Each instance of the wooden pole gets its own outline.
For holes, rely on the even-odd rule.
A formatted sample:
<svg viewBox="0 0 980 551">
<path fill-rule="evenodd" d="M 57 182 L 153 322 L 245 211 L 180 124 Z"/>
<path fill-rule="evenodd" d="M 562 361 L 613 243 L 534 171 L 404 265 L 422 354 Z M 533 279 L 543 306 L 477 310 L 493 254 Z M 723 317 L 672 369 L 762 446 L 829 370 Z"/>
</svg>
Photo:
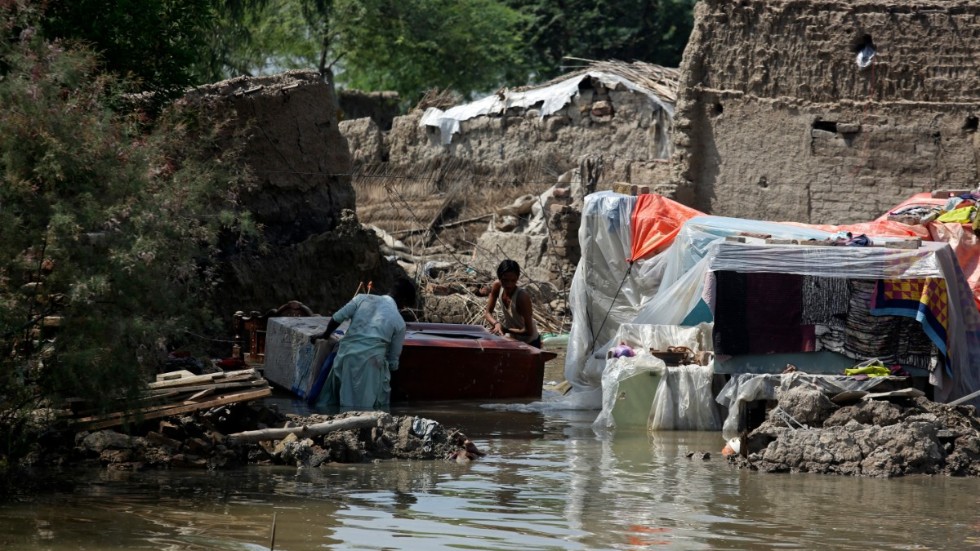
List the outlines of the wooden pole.
<svg viewBox="0 0 980 551">
<path fill-rule="evenodd" d="M 229 438 L 244 441 L 256 441 L 279 440 L 291 434 L 295 434 L 299 436 L 310 436 L 327 434 L 331 432 L 343 430 L 352 430 L 371 427 L 375 426 L 385 413 L 372 413 L 370 414 L 357 416 L 310 425 L 272 429 L 265 429 L 235 433 L 228 436 Z"/>
</svg>

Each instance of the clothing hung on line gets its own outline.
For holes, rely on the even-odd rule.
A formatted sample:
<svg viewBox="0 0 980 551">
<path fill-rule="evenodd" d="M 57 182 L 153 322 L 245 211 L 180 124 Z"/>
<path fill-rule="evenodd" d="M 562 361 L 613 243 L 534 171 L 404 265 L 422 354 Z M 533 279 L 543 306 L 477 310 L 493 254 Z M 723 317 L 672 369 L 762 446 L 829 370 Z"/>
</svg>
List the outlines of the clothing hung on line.
<svg viewBox="0 0 980 551">
<path fill-rule="evenodd" d="M 390 372 L 397 370 L 406 332 L 406 325 L 393 298 L 387 295 L 381 296 L 361 293 L 333 315 L 332 319 L 339 323 L 350 319 L 351 323 L 340 342 L 318 406 L 338 407 L 342 410 L 366 410 L 387 408 L 390 402 Z"/>
<path fill-rule="evenodd" d="M 528 292 L 521 288 L 516 288 L 509 305 L 504 303 L 504 292 L 502 288 L 497 302 L 498 318 L 502 320 L 502 326 L 509 329 L 525 330 L 524 320 L 519 310 L 518 305 L 523 295 Z M 526 343 L 533 343 L 539 336 L 536 327 L 532 334 L 511 334 L 512 337 Z"/>
<path fill-rule="evenodd" d="M 814 326 L 802 324 L 802 299 L 803 277 L 798 275 L 774 273 L 753 273 L 747 274 L 729 271 L 715 272 L 715 323 L 713 332 L 714 348 L 717 353 L 733 355 L 750 354 L 791 353 L 814 350 Z"/>
<path fill-rule="evenodd" d="M 875 288 L 875 280 L 848 280 L 847 285 L 848 309 L 842 325 L 830 324 L 818 330 L 818 350 L 828 350 L 842 354 L 858 361 L 876 357 L 886 365 L 898 364 L 908 367 L 931 369 L 933 365 L 934 347 L 917 320 L 896 316 L 877 316 L 870 313 L 872 295 Z"/>
</svg>

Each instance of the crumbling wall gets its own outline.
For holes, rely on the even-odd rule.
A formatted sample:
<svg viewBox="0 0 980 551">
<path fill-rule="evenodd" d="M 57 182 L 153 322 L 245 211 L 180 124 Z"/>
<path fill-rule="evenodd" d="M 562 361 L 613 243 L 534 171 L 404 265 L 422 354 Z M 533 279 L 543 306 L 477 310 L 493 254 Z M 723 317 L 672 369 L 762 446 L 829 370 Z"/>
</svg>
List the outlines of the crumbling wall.
<svg viewBox="0 0 980 551">
<path fill-rule="evenodd" d="M 386 289 L 394 277 L 381 254 L 376 236 L 360 226 L 354 214 L 355 200 L 350 178 L 350 157 L 346 140 L 338 130 L 336 101 L 329 87 L 314 72 L 291 72 L 267 77 L 233 79 L 195 89 L 183 99 L 183 108 L 193 108 L 197 105 L 216 105 L 220 115 L 232 115 L 234 124 L 225 130 L 225 146 L 241 148 L 241 162 L 249 166 L 257 184 L 241 197 L 242 205 L 262 228 L 268 246 L 262 249 L 252 244 L 235 244 L 215 259 L 224 280 L 215 294 L 216 309 L 230 319 L 236 309 L 265 311 L 295 299 L 305 303 L 318 313 L 331 312 L 349 300 L 361 282 L 373 281 L 377 288 Z"/>
<path fill-rule="evenodd" d="M 593 79 L 586 78 L 569 104 L 552 115 L 542 118 L 538 109 L 512 109 L 502 116 L 482 116 L 461 122 L 461 128 L 448 145 L 443 145 L 439 128 L 418 126 L 423 112 L 418 110 L 394 119 L 390 131 L 345 121 L 342 130 L 351 142 L 375 143 L 381 134 L 382 152 L 377 157 L 371 147 L 354 156 L 354 165 L 390 162 L 393 170 L 407 170 L 440 157 L 448 157 L 472 162 L 474 173 L 485 177 L 481 185 L 518 179 L 539 178 L 542 191 L 553 183 L 552 178 L 578 166 L 584 159 L 602 157 L 604 168 L 600 189 L 610 189 L 613 182 L 655 183 L 645 180 L 656 173 L 653 165 L 664 164 L 663 158 L 658 161 L 658 125 L 663 125 L 649 97 L 620 88 L 610 89 Z"/>
<path fill-rule="evenodd" d="M 964 1 L 901 1 L 703 0 L 696 5 L 694 29 L 681 66 L 682 79 L 674 126 L 677 186 L 691 190 L 694 208 L 717 215 L 817 223 L 844 223 L 871 220 L 912 193 L 938 188 L 974 188 L 978 179 L 978 76 L 980 72 L 980 4 Z M 876 53 L 867 67 L 858 66 L 858 52 L 872 44 Z"/>
</svg>

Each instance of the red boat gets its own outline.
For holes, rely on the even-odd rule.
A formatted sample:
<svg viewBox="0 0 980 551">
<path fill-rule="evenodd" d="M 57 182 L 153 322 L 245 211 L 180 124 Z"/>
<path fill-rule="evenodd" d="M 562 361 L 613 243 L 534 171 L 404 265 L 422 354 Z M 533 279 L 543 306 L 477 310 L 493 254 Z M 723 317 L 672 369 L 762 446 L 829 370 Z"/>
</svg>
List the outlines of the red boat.
<svg viewBox="0 0 980 551">
<path fill-rule="evenodd" d="M 481 326 L 475 325 L 428 323 L 409 323 L 398 370 L 392 373 L 392 402 L 479 399 L 541 398 L 545 363 L 558 355 L 515 340 L 494 335 Z"/>
<path fill-rule="evenodd" d="M 399 369 L 392 373 L 392 402 L 438 401 L 447 400 L 484 400 L 541 398 L 545 363 L 556 357 L 556 353 L 544 351 L 515 340 L 494 335 L 479 325 L 429 323 L 408 323 Z M 299 354 L 311 336 L 322 333 L 330 319 L 320 316 L 268 317 L 268 331 L 242 329 L 249 338 L 247 362 L 262 364 L 263 374 L 267 380 L 304 398 L 315 392 L 315 383 L 320 377 L 318 362 L 313 356 Z M 322 357 L 326 357 L 327 350 L 322 350 Z"/>
</svg>

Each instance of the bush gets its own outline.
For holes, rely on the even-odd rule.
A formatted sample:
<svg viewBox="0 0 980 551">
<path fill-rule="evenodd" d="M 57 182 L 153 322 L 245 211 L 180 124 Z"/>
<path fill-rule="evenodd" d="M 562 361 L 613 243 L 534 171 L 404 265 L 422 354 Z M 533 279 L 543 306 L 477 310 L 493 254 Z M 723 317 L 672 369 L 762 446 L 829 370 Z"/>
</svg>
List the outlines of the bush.
<svg viewBox="0 0 980 551">
<path fill-rule="evenodd" d="M 152 122 L 137 110 L 123 112 L 119 106 L 135 104 L 121 93 L 124 83 L 101 71 L 95 54 L 47 41 L 15 18 L 25 13 L 0 6 L 0 61 L 0 237 L 0 464 L 13 462 L 23 438 L 23 413 L 45 405 L 59 405 L 69 396 L 100 403 L 102 409 L 118 406 L 119 397 L 134 401 L 167 352 L 193 334 L 209 334 L 217 322 L 207 297 L 217 283 L 212 259 L 222 242 L 253 238 L 257 234 L 248 217 L 238 209 L 238 195 L 250 181 L 234 150 L 218 147 L 216 137 L 226 122 L 211 119 L 207 112 L 166 113 Z"/>
</svg>

